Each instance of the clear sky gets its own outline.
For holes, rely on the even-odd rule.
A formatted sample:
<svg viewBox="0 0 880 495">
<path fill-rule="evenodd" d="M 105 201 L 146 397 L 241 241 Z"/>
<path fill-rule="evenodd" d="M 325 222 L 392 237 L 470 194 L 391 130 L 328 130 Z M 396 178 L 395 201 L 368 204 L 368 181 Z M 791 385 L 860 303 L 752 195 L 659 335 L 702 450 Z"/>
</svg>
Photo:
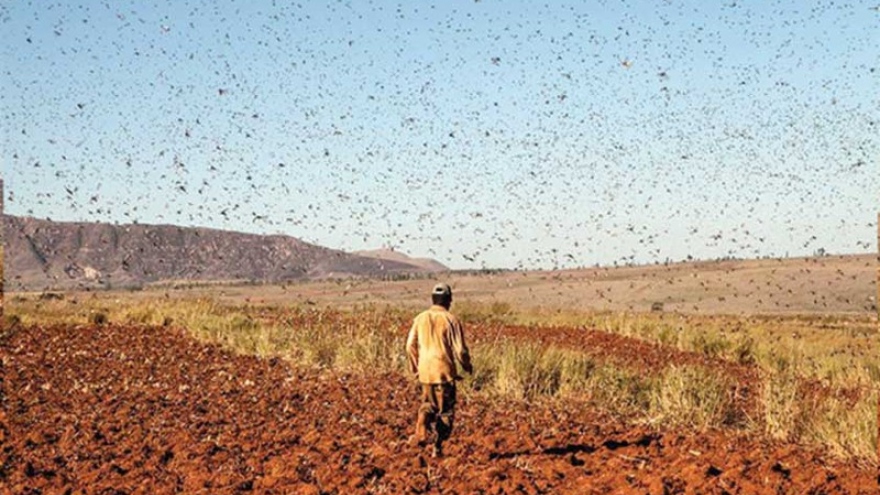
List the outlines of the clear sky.
<svg viewBox="0 0 880 495">
<path fill-rule="evenodd" d="M 201 2 L 5 2 L 0 5 L 0 100 L 2 165 L 7 213 L 63 220 L 176 224 L 289 235 L 330 247 L 354 250 L 391 246 L 412 255 L 433 257 L 452 267 L 544 268 L 734 256 L 874 252 L 880 199 L 880 9 L 877 2 L 727 1 L 534 2 L 505 0 L 417 2 L 238 2 L 205 0 Z"/>
</svg>

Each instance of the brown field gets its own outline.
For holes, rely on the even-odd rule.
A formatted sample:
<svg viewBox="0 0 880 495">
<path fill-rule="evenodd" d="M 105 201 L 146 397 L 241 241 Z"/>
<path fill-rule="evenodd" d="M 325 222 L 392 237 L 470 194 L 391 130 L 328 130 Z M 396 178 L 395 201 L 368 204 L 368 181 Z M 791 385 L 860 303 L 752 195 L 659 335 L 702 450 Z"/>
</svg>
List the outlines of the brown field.
<svg viewBox="0 0 880 495">
<path fill-rule="evenodd" d="M 159 493 L 877 493 L 879 366 L 874 256 L 801 260 L 732 262 L 614 269 L 448 276 L 457 294 L 453 308 L 465 321 L 477 372 L 463 382 L 455 432 L 444 459 L 433 459 L 405 443 L 414 419 L 416 392 L 403 367 L 402 344 L 414 311 L 424 306 L 429 280 L 320 282 L 271 286 L 203 286 L 159 287 L 142 291 L 7 295 L 5 324 L 0 339 L 2 417 L 0 423 L 0 484 L 17 493 L 96 492 Z M 663 302 L 663 311 L 650 311 L 655 302 Z"/>
</svg>

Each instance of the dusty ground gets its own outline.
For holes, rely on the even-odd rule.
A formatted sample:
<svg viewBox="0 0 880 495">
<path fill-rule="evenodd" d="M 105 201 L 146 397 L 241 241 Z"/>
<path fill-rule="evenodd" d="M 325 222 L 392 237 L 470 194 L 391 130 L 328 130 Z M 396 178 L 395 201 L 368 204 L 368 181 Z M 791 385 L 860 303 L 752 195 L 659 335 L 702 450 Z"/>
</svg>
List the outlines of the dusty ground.
<svg viewBox="0 0 880 495">
<path fill-rule="evenodd" d="M 362 304 L 423 305 L 426 291 L 435 278 L 451 283 L 459 300 L 482 303 L 501 301 L 523 308 L 576 310 L 649 311 L 654 303 L 662 303 L 665 311 L 704 314 L 877 314 L 877 255 L 865 254 L 808 258 L 715 261 L 613 268 L 589 268 L 573 270 L 515 272 L 488 274 L 437 274 L 426 280 L 384 281 L 369 280 L 308 282 L 283 285 L 196 288 L 179 290 L 159 287 L 145 291 L 146 295 L 160 291 L 183 295 L 203 294 L 221 297 L 228 301 L 256 300 L 274 304 L 306 301 L 340 307 Z"/>
<path fill-rule="evenodd" d="M 464 400 L 460 405 L 455 437 L 444 459 L 434 460 L 404 443 L 416 408 L 414 385 L 397 376 L 362 378 L 294 370 L 282 361 L 232 355 L 215 347 L 197 343 L 178 330 L 140 327 L 33 327 L 13 331 L 0 342 L 0 413 L 0 490 L 12 493 L 339 493 L 877 493 L 877 473 L 851 465 L 835 464 L 796 446 L 763 442 L 716 432 L 699 434 L 634 428 L 574 403 L 534 404 Z"/>
</svg>

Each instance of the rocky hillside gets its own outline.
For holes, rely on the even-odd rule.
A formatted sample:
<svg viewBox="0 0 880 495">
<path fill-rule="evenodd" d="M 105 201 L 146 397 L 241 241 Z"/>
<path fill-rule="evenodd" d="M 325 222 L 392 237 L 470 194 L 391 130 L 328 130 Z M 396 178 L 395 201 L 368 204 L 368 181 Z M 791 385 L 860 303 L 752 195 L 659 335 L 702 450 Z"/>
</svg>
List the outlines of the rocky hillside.
<svg viewBox="0 0 880 495">
<path fill-rule="evenodd" d="M 6 290 L 28 290 L 138 287 L 151 283 L 167 281 L 274 281 L 316 279 L 332 277 L 380 277 L 429 272 L 435 270 L 420 263 L 360 256 L 311 244 L 289 236 L 248 234 L 204 228 L 193 228 L 165 225 L 79 223 L 53 222 L 26 217 L 3 216 Z"/>
</svg>

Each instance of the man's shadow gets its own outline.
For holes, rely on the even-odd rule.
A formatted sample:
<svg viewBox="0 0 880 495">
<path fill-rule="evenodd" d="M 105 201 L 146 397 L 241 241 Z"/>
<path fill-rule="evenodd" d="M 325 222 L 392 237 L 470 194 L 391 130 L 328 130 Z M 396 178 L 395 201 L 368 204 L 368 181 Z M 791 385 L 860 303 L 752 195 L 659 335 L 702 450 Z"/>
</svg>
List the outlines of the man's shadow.
<svg viewBox="0 0 880 495">
<path fill-rule="evenodd" d="M 502 459 L 506 459 L 524 456 L 546 455 L 551 456 L 562 456 L 580 453 L 590 454 L 599 449 L 596 446 L 587 444 L 569 444 L 562 446 L 556 446 L 543 448 L 538 451 L 532 450 L 528 450 L 509 452 L 494 452 L 489 455 L 489 460 Z M 636 446 L 645 447 L 656 441 L 659 437 L 655 435 L 644 435 L 632 441 L 626 440 L 620 441 L 613 439 L 606 440 L 600 444 L 601 447 L 611 451 L 630 446 Z"/>
</svg>

